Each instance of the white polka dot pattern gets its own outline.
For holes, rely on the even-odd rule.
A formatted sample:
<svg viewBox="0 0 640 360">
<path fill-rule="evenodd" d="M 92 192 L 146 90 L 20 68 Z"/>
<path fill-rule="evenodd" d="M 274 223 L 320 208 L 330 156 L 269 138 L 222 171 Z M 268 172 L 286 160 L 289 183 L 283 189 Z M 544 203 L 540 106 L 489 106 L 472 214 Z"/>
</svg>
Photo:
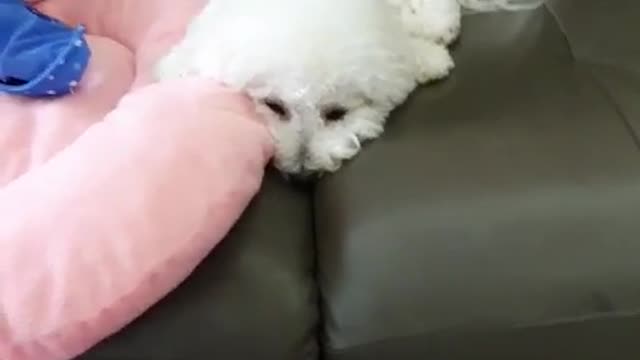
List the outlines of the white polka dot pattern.
<svg viewBox="0 0 640 360">
<path fill-rule="evenodd" d="M 40 97 L 61 96 L 77 91 L 91 57 L 91 51 L 85 39 L 85 30 L 84 26 L 71 27 L 32 8 L 22 1 L 14 1 L 4 2 L 0 0 L 0 92 L 31 97 Z"/>
</svg>

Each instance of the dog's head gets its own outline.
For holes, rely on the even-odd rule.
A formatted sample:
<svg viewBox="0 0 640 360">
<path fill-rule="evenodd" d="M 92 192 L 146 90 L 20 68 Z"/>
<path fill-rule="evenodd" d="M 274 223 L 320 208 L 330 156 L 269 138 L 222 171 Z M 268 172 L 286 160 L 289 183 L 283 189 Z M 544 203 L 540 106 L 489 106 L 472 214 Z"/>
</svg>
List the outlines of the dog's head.
<svg viewBox="0 0 640 360">
<path fill-rule="evenodd" d="M 379 136 L 388 113 L 415 87 L 415 56 L 403 29 L 384 1 L 360 0 L 279 0 L 266 2 L 262 0 L 215 0 L 199 17 L 189 30 L 182 51 L 189 54 L 186 62 L 195 74 L 211 76 L 229 85 L 246 91 L 256 102 L 259 112 L 266 118 L 276 143 L 275 166 L 284 172 L 293 174 L 333 171 L 358 152 L 363 141 Z"/>
<path fill-rule="evenodd" d="M 384 56 L 379 53 L 368 55 L 353 54 L 354 47 L 335 53 L 334 48 L 320 47 L 318 55 L 311 57 L 299 56 L 298 63 L 281 70 L 273 71 L 274 67 L 254 77 L 242 87 L 255 100 L 258 110 L 267 121 L 276 143 L 275 166 L 286 173 L 304 174 L 336 171 L 344 161 L 356 155 L 364 141 L 380 136 L 386 118 L 391 109 L 405 97 L 414 85 L 412 76 L 404 72 L 397 61 L 381 61 Z M 355 55 L 351 60 L 348 55 Z"/>
</svg>

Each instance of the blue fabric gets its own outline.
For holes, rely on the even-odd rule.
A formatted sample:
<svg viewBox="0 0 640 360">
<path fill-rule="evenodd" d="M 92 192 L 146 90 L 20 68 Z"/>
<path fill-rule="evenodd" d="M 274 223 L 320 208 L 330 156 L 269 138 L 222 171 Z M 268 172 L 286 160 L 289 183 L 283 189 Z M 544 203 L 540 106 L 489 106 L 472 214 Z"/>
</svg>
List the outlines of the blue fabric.
<svg viewBox="0 0 640 360">
<path fill-rule="evenodd" d="M 73 28 L 38 12 L 25 4 L 24 0 L 0 0 L 0 92 L 31 97 L 47 97 L 65 95 L 73 91 L 80 81 L 87 67 L 91 53 L 85 38 L 85 29 L 81 26 Z"/>
</svg>

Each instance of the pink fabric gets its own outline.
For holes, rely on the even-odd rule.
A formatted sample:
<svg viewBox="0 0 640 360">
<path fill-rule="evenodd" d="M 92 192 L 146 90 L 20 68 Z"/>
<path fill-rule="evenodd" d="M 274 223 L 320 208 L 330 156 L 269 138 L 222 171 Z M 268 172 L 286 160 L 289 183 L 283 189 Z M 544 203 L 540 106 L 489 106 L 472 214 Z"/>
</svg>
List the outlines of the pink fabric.
<svg viewBox="0 0 640 360">
<path fill-rule="evenodd" d="M 207 80 L 187 80 L 149 85 L 149 66 L 181 33 L 189 17 L 203 1 L 133 0 L 46 0 L 41 10 L 70 22 L 88 24 L 94 57 L 77 94 L 52 101 L 0 97 L 0 360 L 68 360 L 118 330 L 174 288 L 225 235 L 260 187 L 264 167 L 273 152 L 270 136 L 246 98 Z"/>
</svg>

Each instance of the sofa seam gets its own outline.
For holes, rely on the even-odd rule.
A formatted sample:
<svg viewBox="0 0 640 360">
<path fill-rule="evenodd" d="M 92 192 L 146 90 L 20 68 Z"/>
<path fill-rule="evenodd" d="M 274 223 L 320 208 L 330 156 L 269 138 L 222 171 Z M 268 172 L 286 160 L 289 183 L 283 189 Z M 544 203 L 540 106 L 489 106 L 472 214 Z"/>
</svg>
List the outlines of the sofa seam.
<svg viewBox="0 0 640 360">
<path fill-rule="evenodd" d="M 587 69 L 585 70 L 590 78 L 591 81 L 594 85 L 605 97 L 611 105 L 619 117 L 634 143 L 637 150 L 640 151 L 640 134 L 636 130 L 634 126 L 631 122 L 628 117 L 624 112 L 622 108 L 611 92 L 599 77 L 593 72 L 592 65 L 585 63 Z"/>
<path fill-rule="evenodd" d="M 549 4 L 545 4 L 545 8 L 554 20 L 561 33 L 571 58 L 576 66 L 587 68 L 583 70 L 594 87 L 603 94 L 605 99 L 612 107 L 619 119 L 631 138 L 637 150 L 640 151 L 640 133 L 635 128 L 623 110 L 620 104 L 615 97 L 609 90 L 599 77 L 593 72 L 593 67 L 597 65 L 615 68 L 622 68 L 606 62 L 599 62 L 585 59 L 578 57 L 569 37 L 566 28 L 560 20 L 558 15 Z"/>
<path fill-rule="evenodd" d="M 310 203 L 309 210 L 311 218 L 311 223 L 312 259 L 312 277 L 315 296 L 314 302 L 317 319 L 316 324 L 314 324 L 315 336 L 314 340 L 317 346 L 316 359 L 321 360 L 328 358 L 327 354 L 327 347 L 325 323 L 324 299 L 322 290 L 321 279 L 321 271 L 320 247 L 318 235 L 318 228 L 316 202 L 315 195 L 317 191 L 317 183 L 313 183 L 309 189 Z"/>
<path fill-rule="evenodd" d="M 569 38 L 568 33 L 565 27 L 560 20 L 558 15 L 548 3 L 544 5 L 546 10 L 554 20 L 555 24 L 562 34 L 563 39 L 566 45 L 570 55 L 573 61 L 576 62 L 578 58 L 576 55 L 575 50 Z"/>
</svg>

